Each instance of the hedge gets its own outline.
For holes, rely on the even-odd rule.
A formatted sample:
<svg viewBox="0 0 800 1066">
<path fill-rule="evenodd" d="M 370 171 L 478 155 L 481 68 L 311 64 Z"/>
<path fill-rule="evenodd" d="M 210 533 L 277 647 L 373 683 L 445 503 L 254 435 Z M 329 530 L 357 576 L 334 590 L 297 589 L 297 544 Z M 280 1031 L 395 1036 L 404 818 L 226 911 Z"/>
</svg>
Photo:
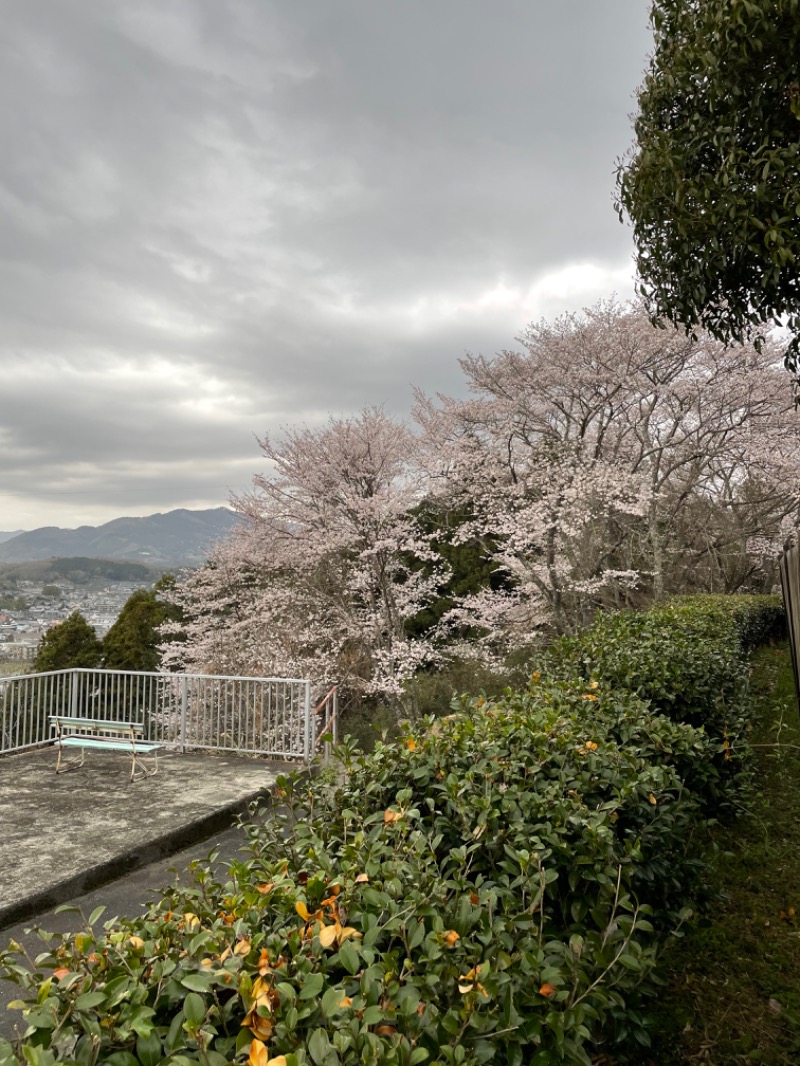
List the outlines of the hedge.
<svg viewBox="0 0 800 1066">
<path fill-rule="evenodd" d="M 658 945 L 687 921 L 704 868 L 694 841 L 722 791 L 728 798 L 742 790 L 742 773 L 726 771 L 742 755 L 721 726 L 732 703 L 746 695 L 746 653 L 753 640 L 770 636 L 778 619 L 772 600 L 684 601 L 643 615 L 603 618 L 584 635 L 559 644 L 525 689 L 492 700 L 462 696 L 448 717 L 428 719 L 396 743 L 379 744 L 370 756 L 342 744 L 335 771 L 311 780 L 295 775 L 279 781 L 281 806 L 248 823 L 249 858 L 232 864 L 221 880 L 201 866 L 194 888 L 174 888 L 142 918 L 90 922 L 78 936 L 45 938 L 46 950 L 33 967 L 12 950 L 0 956 L 0 964 L 35 1003 L 24 1006 L 28 1032 L 20 1048 L 0 1044 L 0 1063 L 101 1062 L 126 1066 L 201 1062 L 283 1066 L 372 1064 L 587 1063 L 599 1049 L 623 1038 L 649 1042 L 643 995 L 655 986 Z"/>
</svg>

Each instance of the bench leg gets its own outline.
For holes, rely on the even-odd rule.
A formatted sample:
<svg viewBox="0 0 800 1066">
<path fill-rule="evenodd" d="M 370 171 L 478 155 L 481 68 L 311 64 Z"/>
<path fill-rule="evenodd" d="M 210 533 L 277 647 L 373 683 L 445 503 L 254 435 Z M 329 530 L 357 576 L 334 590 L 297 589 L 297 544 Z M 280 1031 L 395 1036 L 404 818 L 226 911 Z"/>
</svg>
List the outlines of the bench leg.
<svg viewBox="0 0 800 1066">
<path fill-rule="evenodd" d="M 59 743 L 58 748 L 58 753 L 56 769 L 56 773 L 62 773 L 67 772 L 72 769 L 83 767 L 85 760 L 85 748 L 80 749 L 81 753 L 80 758 L 69 761 L 62 765 L 62 747 Z"/>
<path fill-rule="evenodd" d="M 132 754 L 132 764 L 130 781 L 133 782 L 148 777 L 154 776 L 158 771 L 157 750 L 153 752 L 153 764 L 152 768 L 148 768 L 143 758 L 137 755 L 135 749 Z"/>
</svg>

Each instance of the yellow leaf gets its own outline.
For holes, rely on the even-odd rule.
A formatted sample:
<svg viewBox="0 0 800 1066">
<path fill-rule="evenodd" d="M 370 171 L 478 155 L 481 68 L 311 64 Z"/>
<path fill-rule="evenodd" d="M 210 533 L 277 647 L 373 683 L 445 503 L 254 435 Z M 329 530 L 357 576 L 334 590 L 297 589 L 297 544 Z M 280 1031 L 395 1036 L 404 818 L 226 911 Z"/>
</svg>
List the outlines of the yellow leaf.
<svg viewBox="0 0 800 1066">
<path fill-rule="evenodd" d="M 267 1017 L 263 1017 L 257 1013 L 257 1008 L 254 1006 L 245 1017 L 242 1023 L 242 1027 L 249 1028 L 255 1037 L 265 1041 L 270 1039 L 273 1029 L 273 1023 L 271 1019 Z"/>
<path fill-rule="evenodd" d="M 363 934 L 353 927 L 346 927 L 341 929 L 339 936 L 339 944 L 344 943 L 348 938 L 361 939 Z"/>
<path fill-rule="evenodd" d="M 53 977 L 59 980 L 66 976 L 70 973 L 69 969 L 65 967 L 60 967 L 53 972 Z"/>
<path fill-rule="evenodd" d="M 369 882 L 369 876 L 365 873 L 361 873 L 356 877 L 355 882 L 356 884 Z"/>
<path fill-rule="evenodd" d="M 206 969 L 210 969 L 213 965 L 213 961 L 210 957 L 206 957 L 201 960 L 200 964 L 202 968 Z"/>
<path fill-rule="evenodd" d="M 143 939 L 137 936 L 131 936 L 128 938 L 128 942 L 135 951 L 144 947 L 144 943 Z"/>
<path fill-rule="evenodd" d="M 486 994 L 484 988 L 479 982 L 479 977 L 483 968 L 482 964 L 470 969 L 467 974 L 459 978 L 459 990 L 463 995 L 476 989 Z"/>
<path fill-rule="evenodd" d="M 274 887 L 274 883 L 273 882 L 262 884 L 257 886 L 257 890 L 262 894 L 266 894 L 271 892 Z"/>
<path fill-rule="evenodd" d="M 598 747 L 597 743 L 591 741 L 587 741 L 585 746 L 588 750 L 595 751 Z"/>
<path fill-rule="evenodd" d="M 396 1028 L 390 1025 L 380 1025 L 375 1030 L 376 1035 L 383 1036 L 392 1036 L 397 1032 Z"/>
<path fill-rule="evenodd" d="M 597 699 L 596 695 L 592 693 L 582 694 L 582 699 L 591 701 L 595 701 Z"/>
<path fill-rule="evenodd" d="M 250 1066 L 269 1066 L 268 1059 L 268 1055 L 266 1047 L 260 1040 L 254 1039 L 251 1043 L 249 1056 L 247 1061 Z"/>
<path fill-rule="evenodd" d="M 449 930 L 443 937 L 448 946 L 453 947 L 460 938 L 460 935 L 454 930 Z"/>
<path fill-rule="evenodd" d="M 384 824 L 391 824 L 395 823 L 400 820 L 403 816 L 402 812 L 396 812 L 386 809 L 384 816 Z"/>
<path fill-rule="evenodd" d="M 252 996 L 257 1005 L 264 1003 L 268 1004 L 273 991 L 269 980 L 263 976 L 259 976 L 254 982 L 252 986 Z"/>
<path fill-rule="evenodd" d="M 352 1006 L 352 998 L 348 996 L 345 996 L 339 1001 L 338 1006 L 342 1008 L 348 1008 Z"/>
<path fill-rule="evenodd" d="M 550 997 L 554 995 L 557 991 L 556 987 L 549 983 L 543 983 L 540 987 L 539 994 L 545 997 Z"/>
<path fill-rule="evenodd" d="M 335 925 L 327 925 L 320 930 L 319 937 L 321 947 L 328 948 L 335 944 L 337 937 L 337 929 Z"/>
<path fill-rule="evenodd" d="M 416 750 L 417 745 L 415 739 L 412 737 L 407 739 L 406 745 L 408 750 L 412 752 Z"/>
<path fill-rule="evenodd" d="M 287 1060 L 285 1055 L 279 1055 L 268 1060 L 266 1066 L 287 1066 Z"/>
<path fill-rule="evenodd" d="M 310 919 L 310 915 L 305 903 L 302 901 L 298 900 L 295 905 L 295 909 L 297 913 L 304 921 L 308 921 Z"/>
<path fill-rule="evenodd" d="M 252 947 L 250 943 L 245 937 L 237 942 L 234 948 L 234 955 L 239 956 L 246 956 Z"/>
<path fill-rule="evenodd" d="M 655 805 L 658 803 L 657 802 L 656 798 L 652 792 L 648 794 L 648 801 L 651 805 Z"/>
</svg>

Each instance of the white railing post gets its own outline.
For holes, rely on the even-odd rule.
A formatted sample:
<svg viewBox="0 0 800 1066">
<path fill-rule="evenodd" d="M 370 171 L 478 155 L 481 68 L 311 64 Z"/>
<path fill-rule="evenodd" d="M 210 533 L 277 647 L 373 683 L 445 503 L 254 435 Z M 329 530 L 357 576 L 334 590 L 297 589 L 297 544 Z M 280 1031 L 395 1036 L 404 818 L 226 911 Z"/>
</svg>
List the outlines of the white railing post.
<svg viewBox="0 0 800 1066">
<path fill-rule="evenodd" d="M 185 754 L 186 738 L 186 727 L 188 700 L 188 678 L 184 675 L 181 679 L 181 713 L 180 736 L 180 751 Z"/>
<path fill-rule="evenodd" d="M 305 726 L 304 749 L 304 757 L 306 762 L 309 762 L 311 757 L 311 707 L 310 680 L 305 680 Z"/>
<path fill-rule="evenodd" d="M 70 715 L 77 718 L 77 705 L 78 695 L 76 674 L 78 670 L 74 669 L 70 671 Z"/>
</svg>

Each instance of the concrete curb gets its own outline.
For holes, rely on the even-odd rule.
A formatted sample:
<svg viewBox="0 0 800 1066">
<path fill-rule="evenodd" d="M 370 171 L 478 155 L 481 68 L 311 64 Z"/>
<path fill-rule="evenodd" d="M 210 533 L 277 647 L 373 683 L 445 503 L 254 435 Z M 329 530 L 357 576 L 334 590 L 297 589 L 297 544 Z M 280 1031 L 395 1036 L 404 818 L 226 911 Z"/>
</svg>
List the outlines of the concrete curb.
<svg viewBox="0 0 800 1066">
<path fill-rule="evenodd" d="M 0 932 L 8 927 L 33 918 L 77 896 L 114 881 L 132 871 L 155 862 L 232 826 L 238 816 L 247 813 L 252 804 L 266 801 L 272 803 L 275 785 L 258 790 L 202 817 L 178 827 L 128 850 L 15 902 L 0 908 Z"/>
</svg>

